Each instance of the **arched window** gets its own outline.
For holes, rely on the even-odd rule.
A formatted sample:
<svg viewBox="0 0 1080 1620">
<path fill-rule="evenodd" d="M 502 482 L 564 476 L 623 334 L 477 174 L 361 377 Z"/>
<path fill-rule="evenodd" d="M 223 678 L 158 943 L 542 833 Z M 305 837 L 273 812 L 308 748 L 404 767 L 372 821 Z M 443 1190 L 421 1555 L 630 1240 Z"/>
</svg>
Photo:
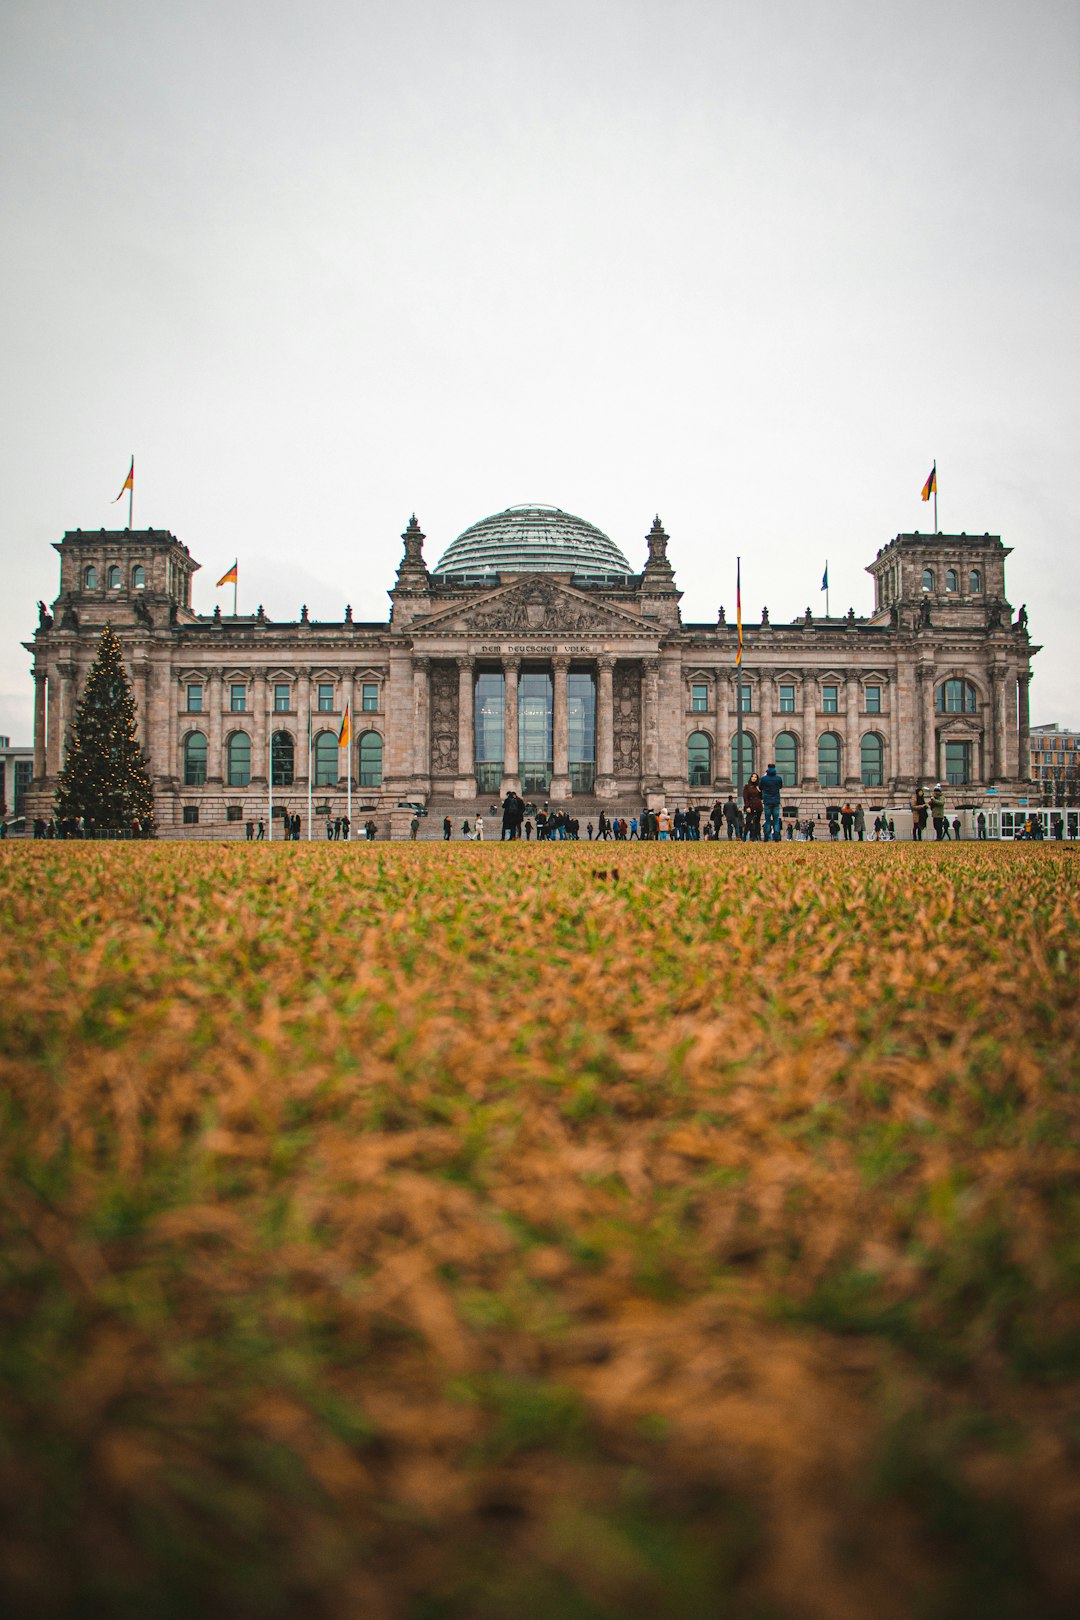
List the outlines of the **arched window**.
<svg viewBox="0 0 1080 1620">
<path fill-rule="evenodd" d="M 362 735 L 359 741 L 359 786 L 364 787 L 378 787 L 382 785 L 382 760 L 383 746 L 381 736 L 373 731 Z"/>
<path fill-rule="evenodd" d="M 142 590 L 146 588 L 146 575 L 144 567 L 139 564 L 134 564 L 132 571 L 131 585 L 133 589 Z"/>
<path fill-rule="evenodd" d="M 107 584 L 109 589 L 120 589 L 121 585 L 121 573 L 119 567 L 115 565 L 111 565 L 108 570 L 107 575 Z"/>
<path fill-rule="evenodd" d="M 972 569 L 969 575 L 969 592 L 972 594 L 980 594 L 982 591 L 982 580 L 981 571 Z"/>
<path fill-rule="evenodd" d="M 207 767 L 207 738 L 203 733 L 191 732 L 184 741 L 184 783 L 189 786 L 204 785 L 206 781 Z"/>
<path fill-rule="evenodd" d="M 314 746 L 314 787 L 336 785 L 338 778 L 338 733 L 330 731 L 323 731 L 316 736 Z"/>
<path fill-rule="evenodd" d="M 923 570 L 922 581 L 922 587 L 923 591 L 930 592 L 934 591 L 934 575 L 931 569 L 927 568 Z"/>
<path fill-rule="evenodd" d="M 91 565 L 85 569 L 84 578 L 84 587 L 89 590 L 93 590 L 97 588 L 98 582 L 97 568 Z"/>
<path fill-rule="evenodd" d="M 959 591 L 959 577 L 956 569 L 951 568 L 946 571 L 946 591 L 951 593 Z"/>
<path fill-rule="evenodd" d="M 882 738 L 877 733 L 866 733 L 861 740 L 861 780 L 863 785 L 869 787 L 879 787 L 883 785 L 883 765 L 884 751 Z"/>
<path fill-rule="evenodd" d="M 236 732 L 229 738 L 227 746 L 227 786 L 243 787 L 250 784 L 250 761 L 251 751 L 250 738 L 244 732 Z"/>
<path fill-rule="evenodd" d="M 935 708 L 937 713 L 976 713 L 978 709 L 978 695 L 974 686 L 969 682 L 959 679 L 951 679 L 944 682 L 935 690 Z"/>
<path fill-rule="evenodd" d="M 782 732 L 776 737 L 774 745 L 776 768 L 786 787 L 792 788 L 798 780 L 798 740 L 791 732 Z"/>
<path fill-rule="evenodd" d="M 742 732 L 742 781 L 744 785 L 750 775 L 757 769 L 755 739 L 747 730 Z M 732 780 L 737 784 L 739 780 L 738 759 L 738 732 L 732 734 L 731 744 Z"/>
<path fill-rule="evenodd" d="M 295 750 L 293 737 L 287 732 L 278 732 L 273 735 L 271 743 L 272 785 L 285 787 L 292 786 L 294 782 Z"/>
<path fill-rule="evenodd" d="M 839 737 L 832 733 L 825 733 L 818 739 L 818 776 L 819 784 L 824 787 L 836 787 L 840 785 L 841 746 Z"/>
<path fill-rule="evenodd" d="M 701 731 L 690 734 L 687 747 L 688 771 L 688 781 L 691 788 L 709 786 L 712 778 L 712 747 L 710 737 Z"/>
</svg>

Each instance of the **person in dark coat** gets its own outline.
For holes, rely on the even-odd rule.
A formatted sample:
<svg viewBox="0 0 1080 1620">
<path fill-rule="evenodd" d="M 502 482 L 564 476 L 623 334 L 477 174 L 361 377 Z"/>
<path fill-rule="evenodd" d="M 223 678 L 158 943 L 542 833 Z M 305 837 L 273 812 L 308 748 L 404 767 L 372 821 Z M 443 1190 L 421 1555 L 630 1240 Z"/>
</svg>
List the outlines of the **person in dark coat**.
<svg viewBox="0 0 1080 1620">
<path fill-rule="evenodd" d="M 781 841 L 780 820 L 781 796 L 784 782 L 777 772 L 774 763 L 769 763 L 760 784 L 760 788 L 764 813 L 764 841 Z"/>
<path fill-rule="evenodd" d="M 760 777 L 757 772 L 753 772 L 743 789 L 743 800 L 745 820 L 745 828 L 744 841 L 760 841 L 761 833 L 761 821 L 763 809 L 763 800 Z"/>
</svg>

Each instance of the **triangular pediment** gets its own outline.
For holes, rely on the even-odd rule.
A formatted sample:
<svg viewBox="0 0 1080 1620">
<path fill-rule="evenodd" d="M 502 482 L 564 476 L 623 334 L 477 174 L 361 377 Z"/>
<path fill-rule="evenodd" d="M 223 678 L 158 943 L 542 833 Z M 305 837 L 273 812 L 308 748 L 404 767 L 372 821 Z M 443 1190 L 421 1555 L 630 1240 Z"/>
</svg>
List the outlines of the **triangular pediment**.
<svg viewBox="0 0 1080 1620">
<path fill-rule="evenodd" d="M 650 627 L 637 615 L 606 602 L 599 602 L 585 593 L 549 579 L 533 577 L 514 581 L 480 594 L 468 602 L 458 602 L 438 612 L 412 622 L 411 630 L 422 633 L 591 634 L 648 633 Z"/>
</svg>

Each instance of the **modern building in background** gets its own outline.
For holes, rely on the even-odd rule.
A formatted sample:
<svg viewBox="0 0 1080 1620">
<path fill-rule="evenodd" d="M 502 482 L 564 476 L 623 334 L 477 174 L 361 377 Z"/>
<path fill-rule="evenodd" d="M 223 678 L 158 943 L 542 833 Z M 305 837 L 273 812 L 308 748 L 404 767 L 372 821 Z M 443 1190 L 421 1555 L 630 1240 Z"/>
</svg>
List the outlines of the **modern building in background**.
<svg viewBox="0 0 1080 1620">
<path fill-rule="evenodd" d="M 1032 726 L 1029 736 L 1029 772 L 1033 788 L 1046 802 L 1063 803 L 1080 803 L 1080 731 L 1064 729 L 1055 724 Z"/>
<path fill-rule="evenodd" d="M 16 820 L 25 814 L 25 798 L 31 782 L 33 771 L 33 750 L 29 747 L 12 746 L 8 736 L 0 734 L 0 818 L 10 822 Z"/>
<path fill-rule="evenodd" d="M 382 814 L 403 799 L 458 808 L 488 804 L 511 788 L 536 801 L 615 808 L 712 802 L 735 784 L 738 723 L 735 614 L 720 607 L 713 622 L 684 623 L 665 529 L 654 520 L 640 572 L 602 530 L 554 507 L 511 507 L 470 527 L 428 568 L 419 523 L 409 521 L 386 622 L 313 621 L 305 607 L 292 622 L 273 622 L 263 613 L 198 615 L 191 608 L 192 577 L 199 565 L 172 534 L 162 530 L 68 531 L 59 543 L 60 589 L 30 642 L 36 700 L 30 814 L 49 815 L 75 709 L 103 624 L 110 621 L 126 650 L 161 826 L 246 821 L 274 806 L 302 810 L 311 786 L 320 811 L 344 809 L 346 772 L 351 772 L 354 804 Z M 895 803 L 917 783 L 947 782 L 968 796 L 1019 789 L 1029 771 L 1028 694 L 1033 653 L 1024 608 L 1015 616 L 1005 593 L 1005 547 L 998 536 L 898 534 L 872 560 L 873 608 L 866 616 L 823 617 L 810 611 L 791 622 L 745 625 L 741 675 L 744 775 L 774 760 L 786 784 L 785 801 L 810 814 L 845 797 Z M 337 746 L 345 708 L 351 715 L 351 742 Z"/>
</svg>

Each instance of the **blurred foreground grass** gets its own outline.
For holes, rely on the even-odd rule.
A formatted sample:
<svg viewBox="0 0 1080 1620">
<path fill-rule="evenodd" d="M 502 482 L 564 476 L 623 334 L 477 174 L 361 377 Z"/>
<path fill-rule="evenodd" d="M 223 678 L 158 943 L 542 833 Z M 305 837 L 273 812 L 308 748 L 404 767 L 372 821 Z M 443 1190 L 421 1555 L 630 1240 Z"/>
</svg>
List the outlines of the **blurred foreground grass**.
<svg viewBox="0 0 1080 1620">
<path fill-rule="evenodd" d="M 1080 1594 L 1078 1130 L 1080 857 L 1043 846 L 608 846 L 6 846 L 0 853 L 0 1600 L 11 1615 L 317 1616 L 396 1620 L 934 1616 L 997 1620 L 1073 1615 Z"/>
</svg>

